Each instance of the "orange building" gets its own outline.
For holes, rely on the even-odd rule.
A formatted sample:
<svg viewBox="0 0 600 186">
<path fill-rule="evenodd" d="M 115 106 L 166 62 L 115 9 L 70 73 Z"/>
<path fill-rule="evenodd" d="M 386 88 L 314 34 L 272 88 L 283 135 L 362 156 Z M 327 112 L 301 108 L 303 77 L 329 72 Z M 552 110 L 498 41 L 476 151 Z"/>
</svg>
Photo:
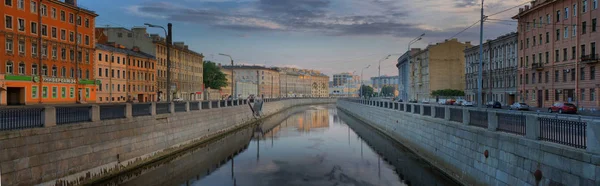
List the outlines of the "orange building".
<svg viewBox="0 0 600 186">
<path fill-rule="evenodd" d="M 75 0 L 67 0 L 63 2 L 56 0 L 3 0 L 0 5 L 2 21 L 0 21 L 0 40 L 3 44 L 0 47 L 0 85 L 0 105 L 44 104 L 61 103 L 95 102 L 96 98 L 95 92 L 96 82 L 93 78 L 94 51 L 95 43 L 94 39 L 95 19 L 97 15 L 92 11 L 78 7 Z"/>
<path fill-rule="evenodd" d="M 99 83 L 96 94 L 98 103 L 102 103 L 127 102 L 127 91 L 126 87 L 127 81 L 126 74 L 127 68 L 126 63 L 129 51 L 122 45 L 112 45 L 114 46 L 100 44 L 96 44 L 96 61 L 94 65 L 96 70 L 95 74 L 95 78 Z"/>
<path fill-rule="evenodd" d="M 156 70 L 155 68 L 156 60 L 155 56 L 145 53 L 140 51 L 138 47 L 134 47 L 128 54 L 127 67 L 127 92 L 129 101 L 140 102 L 152 102 L 157 101 L 156 92 Z"/>
</svg>

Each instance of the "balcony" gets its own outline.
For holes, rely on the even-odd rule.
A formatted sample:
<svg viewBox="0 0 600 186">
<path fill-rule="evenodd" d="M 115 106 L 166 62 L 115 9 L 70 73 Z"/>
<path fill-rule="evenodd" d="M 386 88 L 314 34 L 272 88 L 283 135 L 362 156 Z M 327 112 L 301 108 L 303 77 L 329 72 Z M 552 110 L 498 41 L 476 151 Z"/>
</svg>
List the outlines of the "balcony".
<svg viewBox="0 0 600 186">
<path fill-rule="evenodd" d="M 598 54 L 591 54 L 589 55 L 585 55 L 581 56 L 581 62 L 584 63 L 589 64 L 596 63 L 600 60 Z"/>
<path fill-rule="evenodd" d="M 544 65 L 541 63 L 533 63 L 532 65 L 532 69 L 539 71 L 545 70 L 544 69 Z"/>
</svg>

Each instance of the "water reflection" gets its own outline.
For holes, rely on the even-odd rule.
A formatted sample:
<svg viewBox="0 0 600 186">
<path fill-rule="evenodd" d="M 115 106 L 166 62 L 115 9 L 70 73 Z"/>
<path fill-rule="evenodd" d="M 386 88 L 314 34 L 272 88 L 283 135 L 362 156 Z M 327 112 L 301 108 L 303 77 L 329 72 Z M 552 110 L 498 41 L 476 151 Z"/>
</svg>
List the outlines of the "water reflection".
<svg viewBox="0 0 600 186">
<path fill-rule="evenodd" d="M 393 143 L 359 122 L 336 110 L 333 105 L 323 106 L 298 107 L 276 115 L 259 124 L 246 128 L 172 159 L 144 169 L 133 175 L 125 175 L 110 182 L 127 185 L 275 185 L 383 185 L 451 185 L 455 184 L 432 169 L 404 149 Z"/>
</svg>

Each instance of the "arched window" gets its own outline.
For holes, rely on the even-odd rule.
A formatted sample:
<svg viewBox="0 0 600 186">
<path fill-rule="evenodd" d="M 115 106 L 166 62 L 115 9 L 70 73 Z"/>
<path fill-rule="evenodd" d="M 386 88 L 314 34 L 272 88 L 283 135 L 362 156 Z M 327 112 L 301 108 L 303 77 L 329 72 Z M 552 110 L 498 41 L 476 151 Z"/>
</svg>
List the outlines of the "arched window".
<svg viewBox="0 0 600 186">
<path fill-rule="evenodd" d="M 42 67 L 42 75 L 44 76 L 48 76 L 47 65 L 44 64 Z"/>
<path fill-rule="evenodd" d="M 21 73 L 21 75 L 25 74 L 25 66 L 24 62 L 20 62 L 19 65 L 18 70 L 20 75 Z"/>
<path fill-rule="evenodd" d="M 52 72 L 52 77 L 57 77 L 57 68 L 54 64 L 52 67 L 52 71 L 51 74 Z"/>
<path fill-rule="evenodd" d="M 38 68 L 37 64 L 32 64 L 31 71 L 32 69 L 31 74 L 34 75 L 38 75 Z"/>
<path fill-rule="evenodd" d="M 13 74 L 14 71 L 13 62 L 9 61 L 6 63 L 6 69 L 5 67 L 6 73 L 7 74 Z"/>
</svg>

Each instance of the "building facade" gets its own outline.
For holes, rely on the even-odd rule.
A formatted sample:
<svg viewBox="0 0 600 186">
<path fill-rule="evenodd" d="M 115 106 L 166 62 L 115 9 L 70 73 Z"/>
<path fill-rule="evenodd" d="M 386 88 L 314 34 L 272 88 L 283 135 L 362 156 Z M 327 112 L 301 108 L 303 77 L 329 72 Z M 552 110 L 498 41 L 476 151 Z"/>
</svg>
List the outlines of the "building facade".
<svg viewBox="0 0 600 186">
<path fill-rule="evenodd" d="M 412 48 L 411 50 L 406 52 L 401 56 L 398 59 L 398 64 L 397 62 L 396 66 L 398 69 L 398 75 L 399 73 L 398 80 L 398 97 L 402 100 L 409 100 L 410 86 L 410 61 L 412 56 L 420 51 L 422 49 L 416 48 Z"/>
<path fill-rule="evenodd" d="M 409 95 L 411 96 L 409 100 L 422 102 L 423 101 L 432 102 L 436 101 L 436 98 L 431 96 L 432 91 L 446 89 L 465 90 L 465 67 L 465 59 L 464 50 L 471 46 L 470 42 L 462 43 L 455 39 L 451 39 L 442 43 L 438 43 L 434 45 L 430 45 L 425 49 L 418 52 L 411 58 L 410 69 L 410 91 Z"/>
<path fill-rule="evenodd" d="M 142 52 L 136 46 L 128 52 L 127 67 L 127 100 L 133 102 L 154 102 L 158 100 L 156 89 L 156 76 L 157 72 L 156 67 L 156 59 L 153 55 Z"/>
<path fill-rule="evenodd" d="M 329 93 L 329 77 L 317 70 L 301 69 L 284 67 L 276 69 L 280 72 L 281 95 L 284 97 L 327 97 Z"/>
<path fill-rule="evenodd" d="M 3 19 L 0 23 L 0 39 L 3 43 L 0 47 L 0 92 L 0 105 L 46 104 L 57 103 L 83 103 L 96 101 L 96 82 L 93 78 L 94 69 L 94 58 L 89 56 L 94 55 L 95 42 L 94 37 L 95 19 L 98 15 L 94 12 L 77 6 L 76 0 L 56 1 L 50 1 L 30 0 L 26 1 L 16 0 L 1 1 L 0 8 Z"/>
<path fill-rule="evenodd" d="M 385 76 L 375 77 L 371 77 L 371 80 L 372 86 L 375 92 L 381 92 L 382 88 L 385 86 L 390 86 L 394 88 L 394 96 L 398 96 L 398 88 L 399 86 L 398 82 L 399 80 L 399 76 L 387 76 L 383 75 Z"/>
<path fill-rule="evenodd" d="M 172 99 L 176 98 L 180 98 L 184 100 L 202 100 L 203 84 L 203 61 L 204 57 L 202 53 L 197 53 L 189 49 L 189 47 L 182 42 L 174 42 L 170 48 L 171 50 L 170 56 L 171 66 L 171 89 Z M 159 35 L 151 35 L 152 39 L 156 46 L 157 70 L 157 80 L 159 99 L 166 100 L 167 80 L 166 39 L 158 36 Z"/>
<path fill-rule="evenodd" d="M 517 91 L 516 87 L 517 71 L 517 33 L 511 33 L 499 37 L 493 40 L 489 40 L 483 44 L 483 58 L 482 62 L 483 66 L 482 77 L 482 100 L 484 104 L 490 101 L 497 101 L 505 105 L 509 105 L 515 102 Z M 466 80 L 465 99 L 472 101 L 477 101 L 477 96 L 478 89 L 477 85 L 479 57 L 479 46 L 473 46 L 465 50 L 465 76 Z"/>
<path fill-rule="evenodd" d="M 126 75 L 127 71 L 126 60 L 129 52 L 123 46 L 117 45 L 112 46 L 100 44 L 96 44 L 96 53 L 94 56 L 96 57 L 96 61 L 94 65 L 96 70 L 95 73 L 95 78 L 99 83 L 96 94 L 96 99 L 98 103 L 104 103 L 127 102 L 127 90 L 126 89 L 127 79 Z"/>
<path fill-rule="evenodd" d="M 599 59 L 596 46 L 600 37 L 597 26 L 597 19 L 600 15 L 597 0 L 573 1 L 561 1 L 539 0 L 519 9 L 519 14 L 512 18 L 518 20 L 519 42 L 518 54 L 519 58 L 518 67 L 518 100 L 528 103 L 533 106 L 542 107 L 549 107 L 555 102 L 570 102 L 576 104 L 579 108 L 592 109 L 597 109 L 600 104 L 598 94 L 599 88 L 596 69 Z M 574 8 L 569 12 L 570 6 Z"/>
<path fill-rule="evenodd" d="M 333 84 L 329 88 L 333 90 L 334 91 L 330 91 L 330 95 L 335 96 L 348 96 L 357 97 L 359 94 L 359 92 L 361 84 L 361 76 L 355 75 L 352 73 L 343 72 L 345 73 L 335 74 L 333 76 Z"/>
<path fill-rule="evenodd" d="M 234 78 L 235 82 L 250 82 L 258 84 L 258 89 L 257 93 L 258 97 L 269 98 L 275 98 L 281 96 L 280 91 L 280 75 L 279 71 L 273 68 L 269 68 L 261 66 L 238 65 L 234 66 L 223 66 L 225 72 L 233 68 Z M 223 92 L 223 94 L 231 94 L 227 93 Z M 235 92 L 236 87 L 233 87 Z M 227 77 L 229 81 L 230 77 Z"/>
</svg>

